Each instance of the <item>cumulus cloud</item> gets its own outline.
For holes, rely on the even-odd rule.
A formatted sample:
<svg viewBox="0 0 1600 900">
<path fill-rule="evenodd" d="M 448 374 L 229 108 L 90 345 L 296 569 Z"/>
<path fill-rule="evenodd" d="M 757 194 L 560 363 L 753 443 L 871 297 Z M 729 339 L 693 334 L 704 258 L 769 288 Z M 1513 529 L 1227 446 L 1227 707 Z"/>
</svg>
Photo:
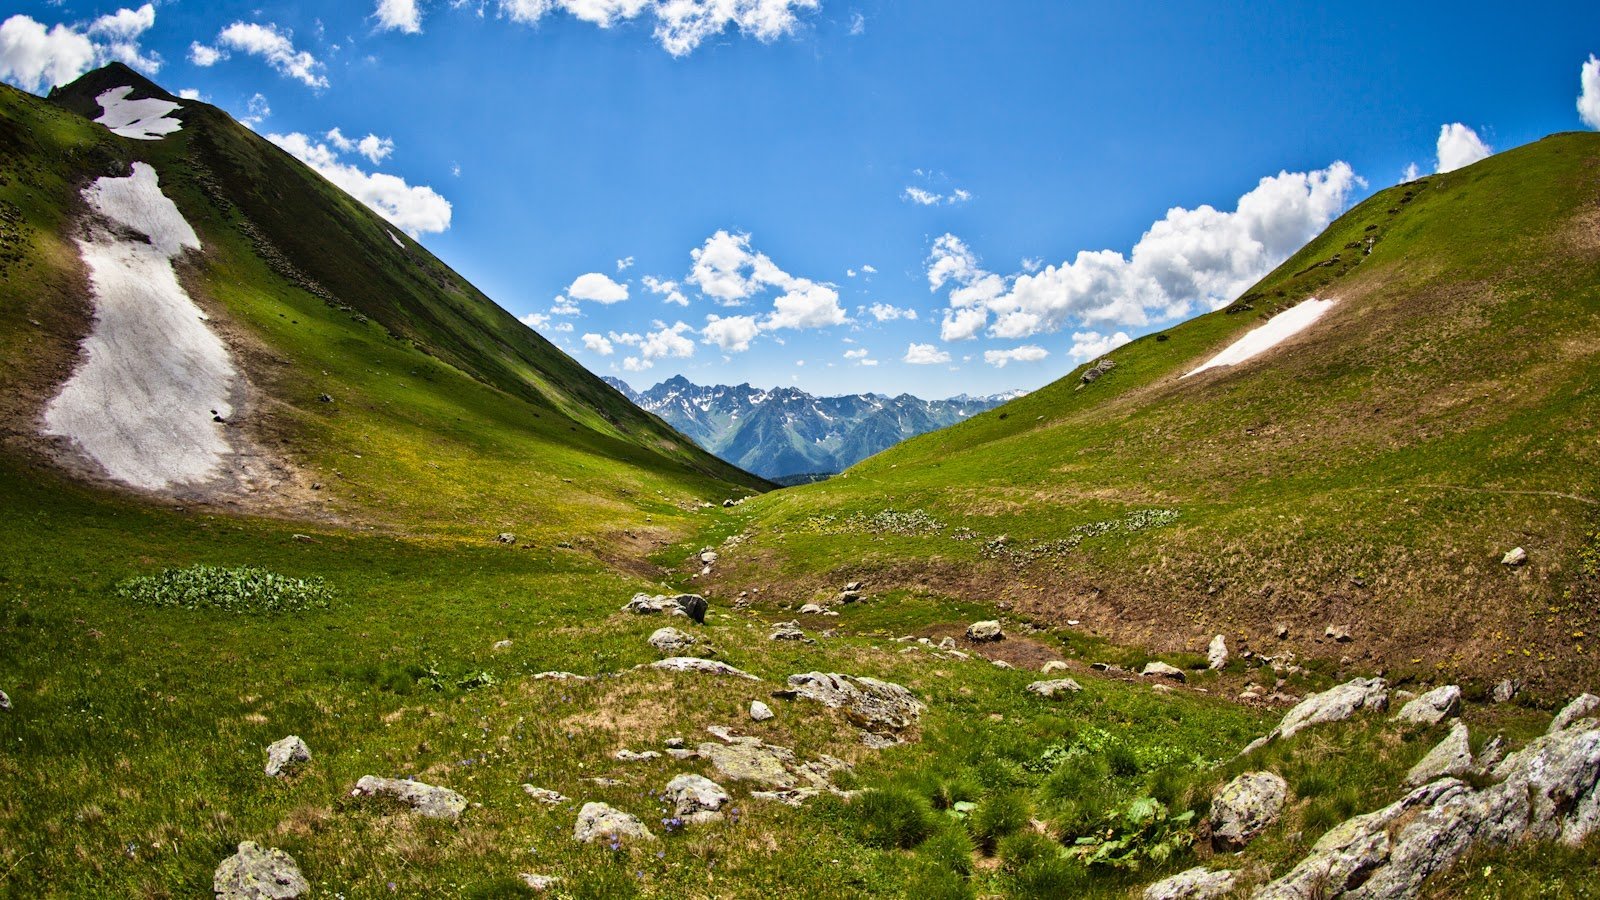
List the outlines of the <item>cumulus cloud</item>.
<svg viewBox="0 0 1600 900">
<path fill-rule="evenodd" d="M 755 316 L 740 316 L 720 317 L 716 315 L 708 315 L 705 326 L 701 330 L 702 342 L 709 344 L 714 344 L 726 352 L 742 352 L 748 350 L 751 342 L 761 332 Z"/>
<path fill-rule="evenodd" d="M 451 203 L 430 187 L 422 185 L 413 186 L 398 176 L 377 172 L 366 172 L 339 159 L 339 149 L 313 140 L 297 131 L 285 135 L 267 134 L 268 139 L 308 165 L 339 187 L 415 238 L 424 233 L 443 232 L 449 228 L 452 211 Z"/>
<path fill-rule="evenodd" d="M 575 300 L 585 300 L 605 304 L 610 304 L 627 300 L 629 293 L 627 285 L 617 283 L 603 273 L 592 272 L 581 275 L 573 281 L 566 291 L 567 296 Z"/>
<path fill-rule="evenodd" d="M 938 349 L 934 344 L 910 343 L 902 360 L 908 364 L 922 365 L 941 364 L 949 362 L 951 358 L 950 353 Z"/>
<path fill-rule="evenodd" d="M 531 328 L 537 330 L 541 330 L 548 326 L 552 320 L 549 315 L 535 312 L 519 317 L 519 321 Z"/>
<path fill-rule="evenodd" d="M 13 15 L 0 24 L 0 78 L 25 90 L 38 91 L 70 82 L 91 68 L 116 60 L 147 73 L 159 71 L 162 61 L 157 54 L 145 54 L 140 47 L 140 39 L 155 23 L 155 7 L 148 3 L 135 9 L 123 8 L 92 20 L 86 27 L 58 23 L 49 27 L 27 15 Z"/>
<path fill-rule="evenodd" d="M 747 319 L 755 322 L 760 331 L 821 328 L 844 324 L 850 321 L 845 311 L 839 304 L 839 293 L 834 285 L 792 275 L 785 271 L 764 254 L 752 249 L 750 235 L 719 230 L 691 252 L 692 267 L 687 282 L 725 306 L 739 306 L 758 293 L 777 291 L 771 311 L 758 319 L 746 316 L 717 319 L 722 322 Z M 725 349 L 748 349 L 750 335 L 738 340 L 712 339 Z M 716 325 L 718 335 L 735 327 L 741 336 L 745 326 Z M 708 329 L 716 317 L 708 316 Z"/>
<path fill-rule="evenodd" d="M 335 127 L 326 133 L 327 140 L 342 152 L 357 152 L 369 159 L 374 164 L 380 163 L 393 153 L 395 144 L 392 139 L 379 137 L 371 133 L 358 140 L 352 140 L 344 136 L 339 128 Z"/>
<path fill-rule="evenodd" d="M 694 356 L 695 344 L 686 334 L 694 334 L 694 328 L 679 320 L 670 327 L 660 322 L 655 323 L 655 329 L 642 336 L 628 336 L 640 338 L 637 342 L 638 355 L 625 358 L 623 364 L 628 371 L 641 371 L 651 368 L 656 360 L 666 358 L 686 358 Z"/>
<path fill-rule="evenodd" d="M 1112 250 L 1080 251 L 1071 261 L 1005 276 L 985 271 L 975 253 L 957 237 L 948 233 L 934 240 L 925 268 L 931 290 L 950 287 L 949 304 L 941 329 L 941 338 L 950 341 L 972 338 L 984 330 L 994 338 L 1019 339 L 1060 330 L 1068 324 L 1137 326 L 1182 315 L 1196 304 L 1219 309 L 1314 237 L 1346 206 L 1351 190 L 1360 182 L 1348 165 L 1340 161 L 1325 169 L 1306 173 L 1283 172 L 1263 179 L 1239 200 L 1234 211 L 1220 211 L 1208 205 L 1194 209 L 1174 208 L 1147 230 L 1128 255 Z"/>
<path fill-rule="evenodd" d="M 240 121 L 253 129 L 271 115 L 271 110 L 268 99 L 262 94 L 257 92 L 248 100 L 245 113 L 239 117 Z"/>
<path fill-rule="evenodd" d="M 291 32 L 271 23 L 262 24 L 236 21 L 220 31 L 213 47 L 197 43 L 191 45 L 191 61 L 199 65 L 210 65 L 227 58 L 230 51 L 259 57 L 280 74 L 297 80 L 314 89 L 326 88 L 329 82 L 321 72 L 326 66 L 309 52 L 295 49 Z"/>
<path fill-rule="evenodd" d="M 421 33 L 421 16 L 416 0 L 379 0 L 373 17 L 377 19 L 379 29 L 397 31 L 409 34 Z"/>
<path fill-rule="evenodd" d="M 902 193 L 902 199 L 924 206 L 955 205 L 967 202 L 972 196 L 968 190 L 958 188 L 947 194 L 936 193 L 916 186 L 907 186 Z"/>
<path fill-rule="evenodd" d="M 891 321 L 899 319 L 916 320 L 918 316 L 916 309 L 898 307 L 885 303 L 878 302 L 872 304 L 867 310 L 878 322 Z"/>
<path fill-rule="evenodd" d="M 1589 127 L 1600 131 L 1600 59 L 1592 54 L 1580 70 L 1580 94 L 1577 101 L 1577 107 L 1581 121 Z"/>
<path fill-rule="evenodd" d="M 652 293 L 662 297 L 663 302 L 675 304 L 681 306 L 687 306 L 689 302 L 687 298 L 676 281 L 660 279 L 654 276 L 647 275 L 641 278 L 641 284 Z M 633 257 L 629 257 L 630 262 Z"/>
<path fill-rule="evenodd" d="M 1492 154 L 1492 149 L 1482 141 L 1473 129 L 1461 123 L 1453 123 L 1442 126 L 1437 143 L 1437 165 L 1436 172 L 1443 173 L 1461 168 L 1486 158 Z"/>
<path fill-rule="evenodd" d="M 1124 332 L 1119 331 L 1109 336 L 1096 332 L 1075 332 L 1072 336 L 1074 342 L 1068 353 L 1075 362 L 1081 362 L 1100 357 L 1129 342 L 1132 338 Z"/>
<path fill-rule="evenodd" d="M 615 352 L 612 342 L 602 335 L 593 333 L 587 333 L 582 336 L 582 341 L 585 347 L 590 351 L 602 356 L 610 356 Z"/>
<path fill-rule="evenodd" d="M 821 0 L 498 0 L 498 9 L 508 20 L 524 24 L 536 24 L 548 15 L 561 12 L 603 28 L 642 18 L 653 23 L 653 38 L 671 55 L 681 57 L 691 53 L 706 40 L 732 29 L 763 42 L 770 42 L 794 32 L 800 25 L 799 13 L 817 10 Z"/>
<path fill-rule="evenodd" d="M 1009 362 L 1030 362 L 1042 360 L 1049 356 L 1049 351 L 1036 345 L 1024 345 L 1008 350 L 995 350 L 985 351 L 984 356 L 985 362 L 997 368 L 1004 368 Z"/>
<path fill-rule="evenodd" d="M 635 262 L 635 258 L 632 255 L 616 260 L 616 271 L 621 272 L 633 266 Z"/>
</svg>

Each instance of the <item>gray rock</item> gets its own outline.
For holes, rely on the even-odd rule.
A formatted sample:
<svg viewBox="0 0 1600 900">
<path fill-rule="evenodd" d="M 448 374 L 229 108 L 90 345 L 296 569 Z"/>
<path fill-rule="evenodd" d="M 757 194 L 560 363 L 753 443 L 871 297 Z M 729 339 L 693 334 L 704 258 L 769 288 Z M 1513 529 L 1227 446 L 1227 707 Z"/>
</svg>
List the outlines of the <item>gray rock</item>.
<svg viewBox="0 0 1600 900">
<path fill-rule="evenodd" d="M 1272 772 L 1251 772 L 1240 775 L 1222 788 L 1213 800 L 1210 815 L 1212 845 L 1219 851 L 1228 852 L 1240 850 L 1278 820 L 1287 801 L 1288 787 L 1284 779 Z"/>
<path fill-rule="evenodd" d="M 673 804 L 675 815 L 689 823 L 702 823 L 723 818 L 720 809 L 731 800 L 727 791 L 711 780 L 695 774 L 683 774 L 675 777 L 666 786 L 664 799 Z"/>
<path fill-rule="evenodd" d="M 1498 704 L 1510 702 L 1517 696 L 1521 688 L 1521 682 L 1516 679 L 1508 678 L 1497 682 L 1492 691 L 1491 698 L 1493 702 Z"/>
<path fill-rule="evenodd" d="M 768 705 L 758 700 L 752 702 L 749 709 L 750 717 L 755 721 L 760 722 L 769 720 L 775 717 L 775 714 Z"/>
<path fill-rule="evenodd" d="M 496 542 L 504 544 L 512 544 L 516 543 L 516 535 L 513 533 L 505 532 L 497 534 Z"/>
<path fill-rule="evenodd" d="M 826 612 L 825 608 L 815 603 L 806 603 L 799 609 L 799 613 L 810 615 L 818 615 Z"/>
<path fill-rule="evenodd" d="M 622 748 L 614 753 L 614 758 L 619 761 L 628 762 L 634 762 L 647 761 L 660 758 L 661 753 L 657 751 L 649 750 L 638 752 L 633 751 L 627 748 Z"/>
<path fill-rule="evenodd" d="M 237 853 L 222 862 L 214 872 L 213 889 L 217 900 L 292 900 L 303 896 L 311 889 L 295 861 L 289 854 L 275 848 L 264 848 L 252 841 L 244 841 L 237 845 Z"/>
<path fill-rule="evenodd" d="M 900 685 L 868 677 L 855 677 L 834 673 L 813 672 L 788 676 L 788 689 L 774 696 L 798 697 L 821 703 L 826 707 L 842 709 L 855 724 L 869 731 L 902 731 L 914 725 L 925 708 L 910 691 Z"/>
<path fill-rule="evenodd" d="M 1464 723 L 1456 721 L 1447 736 L 1427 753 L 1408 773 L 1406 779 L 1407 785 L 1414 787 L 1445 777 L 1463 777 L 1476 771 L 1476 765 L 1470 746 L 1469 730 Z"/>
<path fill-rule="evenodd" d="M 699 595 L 690 594 L 670 595 L 649 595 L 641 593 L 636 595 L 623 607 L 624 611 L 642 615 L 659 614 L 685 616 L 698 623 L 703 623 L 708 607 L 707 601 Z"/>
<path fill-rule="evenodd" d="M 629 841 L 654 841 L 655 837 L 638 818 L 601 802 L 588 802 L 581 808 L 574 829 L 574 839 L 582 843 L 590 843 L 596 840 L 604 840 L 622 843 Z"/>
<path fill-rule="evenodd" d="M 670 657 L 649 665 L 650 668 L 678 672 L 694 672 L 737 677 L 753 681 L 759 681 L 757 677 L 723 662 L 692 657 Z"/>
<path fill-rule="evenodd" d="M 1348 626 L 1337 626 L 1329 624 L 1325 629 L 1324 637 L 1339 643 L 1347 643 L 1351 641 L 1352 637 Z"/>
<path fill-rule="evenodd" d="M 267 749 L 267 762 L 264 770 L 266 775 L 273 777 L 282 777 L 291 769 L 302 763 L 310 761 L 311 755 L 307 746 L 301 738 L 295 735 L 290 735 L 269 745 Z"/>
<path fill-rule="evenodd" d="M 1247 753 L 1273 740 L 1290 737 L 1307 727 L 1320 724 L 1345 720 L 1363 710 L 1383 711 L 1387 708 L 1389 697 L 1387 682 L 1381 678 L 1359 678 L 1320 693 L 1309 695 L 1292 708 L 1272 732 L 1248 746 L 1243 752 Z"/>
<path fill-rule="evenodd" d="M 569 798 L 555 791 L 543 788 L 530 784 L 523 784 L 522 788 L 530 797 L 538 802 L 550 805 L 556 805 L 568 801 Z"/>
<path fill-rule="evenodd" d="M 0 712 L 11 712 L 13 708 L 11 699 L 9 697 L 4 691 L 0 691 Z"/>
<path fill-rule="evenodd" d="M 1149 663 L 1141 670 L 1140 675 L 1146 677 L 1158 677 L 1180 682 L 1186 682 L 1186 675 L 1182 670 L 1163 662 L 1155 661 Z"/>
<path fill-rule="evenodd" d="M 519 876 L 526 887 L 537 893 L 544 893 L 562 883 L 562 878 L 557 876 L 524 873 Z"/>
<path fill-rule="evenodd" d="M 1498 734 L 1482 748 L 1475 761 L 1476 767 L 1481 771 L 1490 771 L 1505 757 L 1507 743 L 1503 734 Z"/>
<path fill-rule="evenodd" d="M 699 639 L 693 635 L 673 627 L 668 626 L 658 629 L 650 635 L 648 641 L 652 647 L 671 656 L 678 656 L 691 649 L 700 643 Z"/>
<path fill-rule="evenodd" d="M 1213 871 L 1201 866 L 1180 873 L 1148 886 L 1143 895 L 1144 900 L 1217 900 L 1228 895 L 1234 888 L 1236 881 L 1235 873 L 1228 871 Z"/>
<path fill-rule="evenodd" d="M 849 592 L 859 592 L 864 590 L 864 582 L 858 580 L 856 581 L 851 581 L 844 586 L 844 591 Z"/>
<path fill-rule="evenodd" d="M 1208 661 L 1208 669 L 1213 670 L 1220 670 L 1225 667 L 1229 659 L 1229 653 L 1224 635 L 1218 634 L 1210 642 L 1207 655 Z"/>
<path fill-rule="evenodd" d="M 1003 640 L 1005 636 L 1000 623 L 994 620 L 986 620 L 972 623 L 966 630 L 966 637 L 969 641 L 981 643 Z"/>
<path fill-rule="evenodd" d="M 351 795 L 357 797 L 390 796 L 409 806 L 416 812 L 425 817 L 455 821 L 467 807 L 467 801 L 462 795 L 452 790 L 415 781 L 388 778 L 366 775 L 359 779 Z"/>
<path fill-rule="evenodd" d="M 1399 721 L 1429 726 L 1434 725 L 1459 714 L 1462 695 L 1461 689 L 1454 684 L 1439 687 L 1420 695 L 1406 703 L 1393 718 Z"/>
<path fill-rule="evenodd" d="M 1065 662 L 1060 660 L 1052 660 L 1045 663 L 1040 669 L 1041 674 L 1050 674 L 1059 671 L 1067 671 L 1069 668 Z"/>
<path fill-rule="evenodd" d="M 584 676 L 569 672 L 563 671 L 547 671 L 533 674 L 529 676 L 531 680 L 536 681 L 552 680 L 557 681 L 575 681 L 579 682 L 591 680 L 589 676 Z"/>
<path fill-rule="evenodd" d="M 1062 679 L 1038 681 L 1029 684 L 1025 689 L 1029 692 L 1047 699 L 1053 698 L 1061 694 L 1069 694 L 1081 691 L 1082 687 L 1074 680 L 1069 678 Z"/>
<path fill-rule="evenodd" d="M 1080 386 L 1091 384 L 1110 371 L 1115 368 L 1115 362 L 1109 358 L 1102 358 L 1080 376 Z"/>
<path fill-rule="evenodd" d="M 957 649 L 959 645 L 953 637 L 946 636 L 939 641 L 938 645 L 938 649 L 946 651 L 953 651 Z"/>
<path fill-rule="evenodd" d="M 1584 693 L 1573 700 L 1554 717 L 1548 729 L 1548 733 L 1556 733 L 1564 730 L 1577 720 L 1594 717 L 1600 710 L 1600 697 L 1588 693 Z"/>
<path fill-rule="evenodd" d="M 706 550 L 701 553 L 699 558 L 702 563 L 706 565 L 714 565 L 718 558 L 717 551 L 711 550 Z"/>
<path fill-rule="evenodd" d="M 791 750 L 754 741 L 723 744 L 707 742 L 700 744 L 697 750 L 698 756 L 709 761 L 715 770 L 729 778 L 781 789 L 793 789 L 800 783 L 791 768 L 798 763 Z"/>
<path fill-rule="evenodd" d="M 1501 561 L 1503 565 L 1510 567 L 1517 567 L 1527 563 L 1528 555 L 1524 549 L 1519 546 L 1505 553 Z"/>
<path fill-rule="evenodd" d="M 774 625 L 772 631 L 769 635 L 769 640 L 778 641 L 798 641 L 811 642 L 797 622 L 789 621 Z"/>
</svg>

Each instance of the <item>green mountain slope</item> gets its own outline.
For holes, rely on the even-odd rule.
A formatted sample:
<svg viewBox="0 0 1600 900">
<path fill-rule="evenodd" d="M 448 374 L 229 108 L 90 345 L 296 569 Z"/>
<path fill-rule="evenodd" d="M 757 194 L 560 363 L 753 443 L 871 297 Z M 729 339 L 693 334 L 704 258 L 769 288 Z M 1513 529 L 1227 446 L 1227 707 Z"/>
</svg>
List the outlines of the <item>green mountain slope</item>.
<svg viewBox="0 0 1600 900">
<path fill-rule="evenodd" d="M 732 586 L 848 572 L 1004 600 L 1030 615 L 1165 649 L 1200 649 L 1219 631 L 1262 653 L 1294 652 L 1331 669 L 1353 665 L 1485 682 L 1508 676 L 1552 685 L 1593 684 L 1596 581 L 1600 392 L 1600 134 L 1561 134 L 1458 171 L 1383 190 L 1351 211 L 1230 307 L 1113 351 L 1114 370 L 1085 386 L 1076 373 L 1026 398 L 880 454 L 827 483 L 781 492 L 748 507 L 755 537 L 743 547 L 748 569 L 724 568 Z M 1324 318 L 1280 347 L 1242 365 L 1180 378 L 1279 310 L 1314 296 L 1338 301 Z M 1530 556 L 1522 568 L 1501 565 L 1501 555 L 1521 545 Z M 1327 627 L 1350 630 L 1349 643 L 1326 638 Z M 877 515 L 921 511 L 930 522 Z"/>
<path fill-rule="evenodd" d="M 163 190 L 197 232 L 205 251 L 179 261 L 179 279 L 227 342 L 250 384 L 244 414 L 230 422 L 276 475 L 247 482 L 243 490 L 202 492 L 197 499 L 252 510 L 474 535 L 507 530 L 548 539 L 631 529 L 643 513 L 673 518 L 697 503 L 760 489 L 764 483 L 704 453 L 656 417 L 643 413 L 389 224 L 292 157 L 208 104 L 187 101 L 175 114 L 183 130 L 155 142 L 121 139 L 88 119 L 100 113 L 96 97 L 109 88 L 132 85 L 134 98 L 176 98 L 116 63 L 53 92 L 50 103 L 8 88 L 0 89 L 0 147 L 9 176 L 0 187 L 0 203 L 9 214 L 0 321 L 0 389 L 10 398 L 2 411 L 13 461 L 61 454 L 35 440 L 37 415 L 73 365 L 91 313 L 73 238 L 83 219 L 79 191 L 96 177 L 125 174 L 131 161 L 151 164 Z"/>
</svg>

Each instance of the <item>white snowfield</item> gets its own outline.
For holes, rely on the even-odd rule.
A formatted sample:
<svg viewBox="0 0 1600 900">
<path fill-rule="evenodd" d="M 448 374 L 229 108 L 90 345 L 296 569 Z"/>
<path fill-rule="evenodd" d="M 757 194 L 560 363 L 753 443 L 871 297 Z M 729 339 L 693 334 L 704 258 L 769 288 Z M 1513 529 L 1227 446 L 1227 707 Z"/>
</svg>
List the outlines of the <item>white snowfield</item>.
<svg viewBox="0 0 1600 900">
<path fill-rule="evenodd" d="M 181 104 L 169 100 L 153 99 L 131 100 L 127 98 L 134 88 L 129 86 L 110 89 L 95 97 L 104 112 L 94 121 L 104 125 L 114 133 L 124 137 L 142 140 L 158 140 L 183 128 L 180 120 L 168 117 L 169 113 L 181 108 Z"/>
<path fill-rule="evenodd" d="M 1238 365 L 1257 356 L 1312 325 L 1334 306 L 1336 301 L 1310 298 L 1270 319 L 1263 325 L 1249 332 L 1205 363 L 1181 377 L 1187 378 L 1211 368 Z"/>
<path fill-rule="evenodd" d="M 160 191 L 157 174 L 149 164 L 135 163 L 131 177 L 99 179 L 83 192 L 84 199 L 105 221 L 91 224 L 78 246 L 89 273 L 95 316 L 91 332 L 83 342 L 79 367 L 44 411 L 44 434 L 68 438 L 118 482 L 149 490 L 201 483 L 216 475 L 224 456 L 233 452 L 222 426 L 212 416 L 229 417 L 233 411 L 229 401 L 236 373 L 226 346 L 205 324 L 205 316 L 179 285 L 172 260 L 185 249 L 200 249 L 198 237 L 169 198 Z"/>
</svg>

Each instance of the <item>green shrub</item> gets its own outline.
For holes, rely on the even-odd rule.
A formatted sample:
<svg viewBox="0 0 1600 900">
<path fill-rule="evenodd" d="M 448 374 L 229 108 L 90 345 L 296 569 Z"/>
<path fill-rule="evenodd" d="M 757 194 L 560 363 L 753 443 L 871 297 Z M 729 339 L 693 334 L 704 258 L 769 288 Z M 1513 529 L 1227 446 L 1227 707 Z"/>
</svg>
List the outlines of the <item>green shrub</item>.
<svg viewBox="0 0 1600 900">
<path fill-rule="evenodd" d="M 1088 872 L 1083 866 L 1069 859 L 1057 857 L 1038 858 L 1012 875 L 1010 896 L 1019 900 L 1058 900 L 1065 897 L 1076 897 L 1085 894 L 1089 881 Z"/>
<path fill-rule="evenodd" d="M 987 853 L 992 853 L 1001 838 L 1019 831 L 1028 825 L 1031 811 L 1025 796 L 1017 791 L 994 795 L 981 802 L 968 818 L 968 825 L 977 844 Z"/>
<path fill-rule="evenodd" d="M 971 839 L 964 828 L 952 823 L 952 827 L 944 827 L 923 843 L 916 851 L 918 856 L 926 859 L 929 865 L 940 870 L 966 876 L 971 875 L 973 870 L 972 854 L 974 847 Z"/>
<path fill-rule="evenodd" d="M 906 896 L 924 900 L 969 900 L 976 896 L 974 889 L 963 876 L 928 865 L 919 870 L 908 882 Z"/>
<path fill-rule="evenodd" d="M 225 568 L 205 565 L 195 565 L 181 569 L 167 569 L 155 575 L 131 577 L 117 585 L 116 593 L 125 599 L 145 605 L 192 610 L 219 610 L 238 613 L 263 614 L 291 613 L 327 608 L 334 599 L 333 591 L 319 578 L 299 579 L 254 567 Z"/>
<path fill-rule="evenodd" d="M 997 846 L 997 853 L 1005 870 L 1014 873 L 1020 871 L 1039 860 L 1061 857 L 1062 848 L 1060 844 L 1046 836 L 1030 830 L 1024 830 L 1001 839 Z"/>
<path fill-rule="evenodd" d="M 855 802 L 852 807 L 864 844 L 882 849 L 910 849 L 923 842 L 934 830 L 934 814 L 926 800 L 916 794 L 897 787 L 865 791 Z"/>
</svg>

